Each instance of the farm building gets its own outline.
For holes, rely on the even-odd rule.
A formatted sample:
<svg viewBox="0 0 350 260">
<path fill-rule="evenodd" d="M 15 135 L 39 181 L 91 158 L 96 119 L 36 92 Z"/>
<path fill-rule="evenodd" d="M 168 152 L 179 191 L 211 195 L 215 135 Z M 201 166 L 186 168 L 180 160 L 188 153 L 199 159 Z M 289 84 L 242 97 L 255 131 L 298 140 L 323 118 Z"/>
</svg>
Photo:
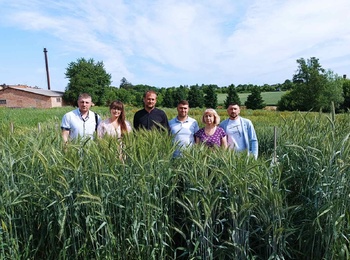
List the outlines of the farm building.
<svg viewBox="0 0 350 260">
<path fill-rule="evenodd" d="M 33 108 L 43 108 L 62 107 L 64 104 L 62 97 L 64 92 L 35 88 L 24 85 L 2 85 L 0 89 L 0 107 Z"/>
</svg>

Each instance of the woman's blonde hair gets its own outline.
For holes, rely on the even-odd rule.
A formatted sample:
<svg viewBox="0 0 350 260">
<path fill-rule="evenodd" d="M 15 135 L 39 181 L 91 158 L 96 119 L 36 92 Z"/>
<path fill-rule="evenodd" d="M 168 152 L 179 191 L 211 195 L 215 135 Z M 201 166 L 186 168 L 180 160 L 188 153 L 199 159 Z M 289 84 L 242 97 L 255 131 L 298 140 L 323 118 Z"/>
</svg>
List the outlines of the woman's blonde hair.
<svg viewBox="0 0 350 260">
<path fill-rule="evenodd" d="M 220 117 L 216 111 L 217 110 L 215 110 L 211 108 L 207 108 L 204 112 L 202 118 L 202 123 L 206 124 L 205 123 L 204 118 L 205 114 L 212 114 L 214 117 L 214 122 L 212 122 L 216 125 L 219 125 L 220 121 Z"/>
</svg>

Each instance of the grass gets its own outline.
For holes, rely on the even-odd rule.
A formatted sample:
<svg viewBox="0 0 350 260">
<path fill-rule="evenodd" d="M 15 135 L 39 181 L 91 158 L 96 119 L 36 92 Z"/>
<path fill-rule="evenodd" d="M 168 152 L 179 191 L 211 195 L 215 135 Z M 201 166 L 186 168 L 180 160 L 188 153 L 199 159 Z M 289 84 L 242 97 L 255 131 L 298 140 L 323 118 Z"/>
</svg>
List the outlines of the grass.
<svg viewBox="0 0 350 260">
<path fill-rule="evenodd" d="M 185 151 L 183 159 L 173 160 L 172 155 L 175 148 L 170 137 L 165 133 L 142 131 L 132 133 L 124 138 L 125 163 L 120 162 L 114 139 L 109 138 L 87 143 L 73 142 L 64 148 L 57 125 L 68 108 L 48 110 L 35 110 L 34 124 L 30 120 L 33 109 L 0 109 L 1 115 L 8 115 L 1 125 L 0 149 L 0 256 L 5 259 L 214 259 L 349 259 L 350 215 L 349 187 L 350 169 L 349 114 L 332 115 L 316 113 L 301 113 L 243 110 L 242 114 L 254 122 L 259 140 L 260 155 L 257 161 L 245 155 L 222 150 L 213 151 L 199 145 Z M 274 148 L 273 127 L 278 129 L 276 152 L 279 162 L 272 163 Z M 192 109 L 190 114 L 199 121 L 203 110 Z M 136 108 L 127 107 L 127 118 L 131 121 Z M 107 108 L 94 107 L 103 117 L 107 117 Z M 9 132 L 8 125 L 11 119 L 16 119 L 13 133 Z M 176 109 L 166 109 L 169 118 L 176 115 Z M 225 117 L 225 110 L 219 110 L 220 116 Z M 39 121 L 41 125 L 40 131 L 37 126 Z"/>
</svg>

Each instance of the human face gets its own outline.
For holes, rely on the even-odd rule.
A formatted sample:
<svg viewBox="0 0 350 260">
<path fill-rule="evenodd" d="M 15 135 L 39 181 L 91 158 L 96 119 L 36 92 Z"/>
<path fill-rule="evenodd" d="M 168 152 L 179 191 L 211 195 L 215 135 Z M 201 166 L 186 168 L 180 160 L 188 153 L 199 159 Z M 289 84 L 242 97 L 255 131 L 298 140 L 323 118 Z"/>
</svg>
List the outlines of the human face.
<svg viewBox="0 0 350 260">
<path fill-rule="evenodd" d="M 230 118 L 231 119 L 233 120 L 238 118 L 240 113 L 240 107 L 237 105 L 231 105 L 227 108 L 227 112 Z"/>
<path fill-rule="evenodd" d="M 157 95 L 153 93 L 147 93 L 143 100 L 144 101 L 145 109 L 148 110 L 152 110 L 155 106 L 156 105 L 156 101 Z"/>
<path fill-rule="evenodd" d="M 180 104 L 177 107 L 178 114 L 178 118 L 187 118 L 189 109 L 189 106 L 188 105 Z"/>
<path fill-rule="evenodd" d="M 119 118 L 119 115 L 120 117 L 122 111 L 118 108 L 112 108 L 111 110 L 110 108 L 111 117 L 114 118 Z"/>
<path fill-rule="evenodd" d="M 208 125 L 214 124 L 215 118 L 213 114 L 209 113 L 205 113 L 204 118 L 204 122 Z"/>
<path fill-rule="evenodd" d="M 78 106 L 81 114 L 87 113 L 89 110 L 92 104 L 92 102 L 91 98 L 80 98 L 78 101 Z"/>
</svg>

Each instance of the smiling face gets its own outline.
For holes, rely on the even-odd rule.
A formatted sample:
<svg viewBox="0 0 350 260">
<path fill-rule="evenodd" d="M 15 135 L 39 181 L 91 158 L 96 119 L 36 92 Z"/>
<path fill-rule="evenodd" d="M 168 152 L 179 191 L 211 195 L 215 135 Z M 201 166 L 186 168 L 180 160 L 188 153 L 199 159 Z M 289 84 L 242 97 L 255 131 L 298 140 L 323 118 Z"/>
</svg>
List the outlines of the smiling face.
<svg viewBox="0 0 350 260">
<path fill-rule="evenodd" d="M 146 110 L 152 110 L 155 106 L 157 101 L 156 98 L 157 100 L 157 95 L 155 93 L 151 92 L 147 92 L 144 98 L 143 99 L 144 105 Z"/>
<path fill-rule="evenodd" d="M 180 119 L 184 119 L 187 118 L 189 109 L 189 105 L 181 104 L 180 103 L 177 107 L 178 114 L 178 118 Z"/>
<path fill-rule="evenodd" d="M 112 121 L 116 119 L 122 120 L 122 122 L 125 118 L 124 106 L 122 102 L 118 100 L 114 101 L 110 104 L 110 111 L 111 119 Z"/>
<path fill-rule="evenodd" d="M 112 118 L 119 118 L 119 117 L 121 114 L 122 110 L 118 108 L 112 108 L 111 110 L 110 108 L 110 113 Z"/>
</svg>

